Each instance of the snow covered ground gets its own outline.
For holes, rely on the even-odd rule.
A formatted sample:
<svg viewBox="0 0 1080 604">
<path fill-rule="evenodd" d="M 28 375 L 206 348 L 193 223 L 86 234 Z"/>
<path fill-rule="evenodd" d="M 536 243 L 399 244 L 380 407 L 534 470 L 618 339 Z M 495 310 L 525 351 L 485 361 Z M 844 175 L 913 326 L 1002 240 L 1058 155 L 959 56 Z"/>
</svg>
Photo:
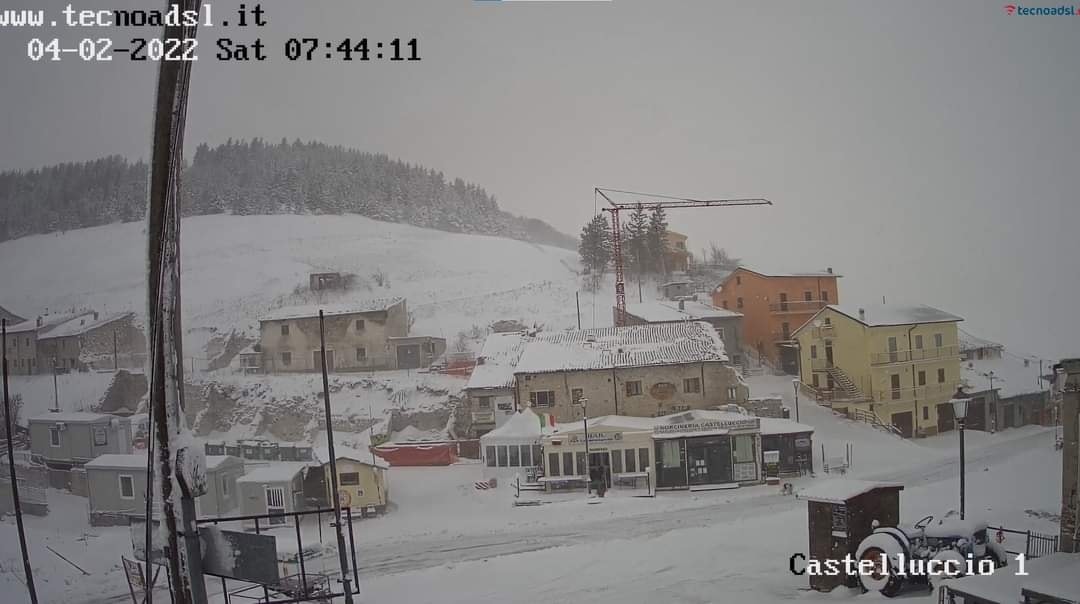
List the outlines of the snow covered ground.
<svg viewBox="0 0 1080 604">
<path fill-rule="evenodd" d="M 386 516 L 354 523 L 365 602 L 547 602 L 557 598 L 594 602 L 756 602 L 876 600 L 877 596 L 844 591 L 826 596 L 806 591 L 806 579 L 787 572 L 790 555 L 806 551 L 806 501 L 779 494 L 777 488 L 763 485 L 727 491 L 661 493 L 655 498 L 634 497 L 643 491 L 614 490 L 600 503 L 592 503 L 582 494 L 522 494 L 545 502 L 536 507 L 512 507 L 513 492 L 505 483 L 495 490 L 477 491 L 472 485 L 481 475 L 480 465 L 468 464 L 432 468 L 390 468 L 389 486 L 393 507 Z M 1054 533 L 1060 498 L 1060 453 L 1053 448 L 1053 430 L 1032 428 L 988 434 L 972 433 L 968 457 L 968 514 L 1013 528 Z M 838 417 L 812 403 L 800 402 L 801 421 L 812 425 L 827 448 L 855 442 L 856 452 L 851 476 L 896 481 L 907 485 L 901 496 L 901 516 L 906 522 L 956 509 L 958 497 L 955 433 L 918 441 L 904 441 Z M 130 550 L 127 528 L 87 528 L 84 499 L 50 490 L 51 517 L 28 519 L 33 563 L 50 581 L 39 585 L 44 601 L 117 602 L 127 595 L 118 556 Z M 0 581 L 20 590 L 15 526 L 9 518 L 0 527 Z M 764 376 L 749 379 L 753 393 L 775 390 L 791 405 L 790 380 Z M 86 576 L 44 548 L 47 544 L 92 574 Z M 317 527 L 305 526 L 305 544 L 319 540 Z M 820 476 L 793 480 L 798 490 L 821 480 Z M 930 603 L 937 600 L 916 592 L 903 601 Z M 322 530 L 325 550 L 332 553 L 332 531 Z M 280 550 L 289 548 L 284 536 Z"/>
<path fill-rule="evenodd" d="M 114 374 L 110 372 L 70 373 L 57 375 L 55 383 L 53 375 L 9 375 L 9 389 L 11 394 L 21 396 L 23 404 L 19 422 L 25 426 L 27 418 L 47 413 L 56 405 L 61 411 L 87 411 L 101 402 L 113 380 Z"/>
</svg>

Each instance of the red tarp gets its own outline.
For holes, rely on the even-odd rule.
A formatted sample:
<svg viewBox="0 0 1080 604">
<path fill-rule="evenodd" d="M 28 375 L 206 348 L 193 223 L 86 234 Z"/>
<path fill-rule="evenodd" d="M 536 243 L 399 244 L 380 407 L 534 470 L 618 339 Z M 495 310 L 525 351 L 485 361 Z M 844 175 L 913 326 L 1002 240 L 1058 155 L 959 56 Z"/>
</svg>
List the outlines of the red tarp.
<svg viewBox="0 0 1080 604">
<path fill-rule="evenodd" d="M 372 448 L 373 453 L 386 461 L 392 466 L 436 466 L 449 465 L 457 461 L 456 443 L 426 443 L 422 444 L 385 444 Z"/>
</svg>

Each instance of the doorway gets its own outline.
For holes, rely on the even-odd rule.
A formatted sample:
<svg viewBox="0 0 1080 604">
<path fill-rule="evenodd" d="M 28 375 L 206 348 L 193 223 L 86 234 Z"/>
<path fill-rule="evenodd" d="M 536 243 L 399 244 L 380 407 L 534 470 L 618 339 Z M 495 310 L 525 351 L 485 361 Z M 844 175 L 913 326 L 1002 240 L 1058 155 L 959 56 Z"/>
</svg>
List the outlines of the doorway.
<svg viewBox="0 0 1080 604">
<path fill-rule="evenodd" d="M 334 351 L 329 349 L 325 351 L 325 355 L 327 363 L 327 372 L 330 373 L 334 372 L 335 367 L 334 356 Z M 313 352 L 313 359 L 315 370 L 321 373 L 322 369 L 322 357 L 320 349 Z"/>
<path fill-rule="evenodd" d="M 591 480 L 594 470 L 600 470 L 607 487 L 611 488 L 612 484 L 611 479 L 611 467 L 610 454 L 607 452 L 590 452 L 589 457 L 589 476 Z"/>
<path fill-rule="evenodd" d="M 913 416 L 912 412 L 893 413 L 891 419 L 892 425 L 896 427 L 904 438 L 911 438 L 913 435 Z"/>
<path fill-rule="evenodd" d="M 826 367 L 833 367 L 834 363 L 833 348 L 831 340 L 825 340 L 825 347 Z"/>
<path fill-rule="evenodd" d="M 687 440 L 688 481 L 690 485 L 723 484 L 732 482 L 732 474 L 730 442 L 727 438 L 715 438 L 695 442 Z"/>
<path fill-rule="evenodd" d="M 266 508 L 270 524 L 286 524 L 287 520 L 284 515 L 286 511 L 285 504 L 284 491 L 284 487 L 265 487 Z"/>
<path fill-rule="evenodd" d="M 397 347 L 397 363 L 398 369 L 415 369 L 420 368 L 421 364 L 420 344 L 402 345 Z"/>
</svg>

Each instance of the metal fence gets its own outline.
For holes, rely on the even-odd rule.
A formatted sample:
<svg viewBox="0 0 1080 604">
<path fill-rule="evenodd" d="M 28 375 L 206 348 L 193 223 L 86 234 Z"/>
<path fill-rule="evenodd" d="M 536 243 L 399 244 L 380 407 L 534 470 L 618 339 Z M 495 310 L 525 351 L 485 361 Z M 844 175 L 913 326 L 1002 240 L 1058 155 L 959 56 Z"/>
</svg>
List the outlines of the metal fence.
<svg viewBox="0 0 1080 604">
<path fill-rule="evenodd" d="M 995 533 L 993 537 L 998 543 L 1006 544 L 1006 552 L 1015 555 L 1023 553 L 1028 560 L 1048 555 L 1058 551 L 1059 539 L 1058 535 L 1048 535 L 1032 531 L 1021 531 L 1009 529 L 1002 527 L 990 527 L 986 530 Z M 1008 546 L 1021 540 L 1019 539 L 1013 540 L 1008 536 L 1016 536 L 1021 538 L 1024 544 L 1024 551 L 1008 549 Z"/>
</svg>

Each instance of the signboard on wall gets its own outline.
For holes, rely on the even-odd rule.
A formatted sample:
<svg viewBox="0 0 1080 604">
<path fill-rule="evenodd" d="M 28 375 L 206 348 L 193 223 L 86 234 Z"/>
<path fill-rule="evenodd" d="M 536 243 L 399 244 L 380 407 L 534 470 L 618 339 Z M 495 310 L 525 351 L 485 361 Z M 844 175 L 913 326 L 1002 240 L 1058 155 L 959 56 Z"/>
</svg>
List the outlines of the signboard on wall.
<svg viewBox="0 0 1080 604">
<path fill-rule="evenodd" d="M 588 443 L 592 444 L 618 442 L 622 440 L 622 433 L 618 432 L 590 432 L 588 435 Z M 576 445 L 585 444 L 585 438 L 584 433 L 580 434 L 572 434 L 567 437 L 567 443 L 571 445 Z"/>
<path fill-rule="evenodd" d="M 753 430 L 759 428 L 759 419 L 755 417 L 733 420 L 708 420 L 686 423 L 678 423 L 654 426 L 653 431 L 654 435 L 703 433 L 745 430 Z"/>
<path fill-rule="evenodd" d="M 655 399 L 660 400 L 667 400 L 672 398 L 677 392 L 676 384 L 664 382 L 660 382 L 652 385 L 649 390 L 650 396 Z"/>
</svg>

